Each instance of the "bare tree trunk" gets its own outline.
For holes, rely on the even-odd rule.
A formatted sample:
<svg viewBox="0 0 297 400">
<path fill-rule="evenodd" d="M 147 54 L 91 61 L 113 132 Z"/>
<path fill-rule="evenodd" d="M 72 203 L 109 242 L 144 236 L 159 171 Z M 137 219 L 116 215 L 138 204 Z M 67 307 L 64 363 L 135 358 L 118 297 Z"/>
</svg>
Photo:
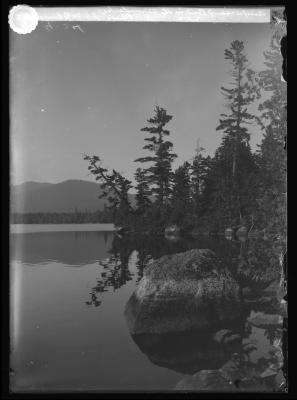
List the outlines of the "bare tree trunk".
<svg viewBox="0 0 297 400">
<path fill-rule="evenodd" d="M 233 179 L 235 175 L 236 165 L 236 143 L 234 146 L 233 157 L 232 171 Z M 236 139 L 235 140 L 236 142 Z"/>
</svg>

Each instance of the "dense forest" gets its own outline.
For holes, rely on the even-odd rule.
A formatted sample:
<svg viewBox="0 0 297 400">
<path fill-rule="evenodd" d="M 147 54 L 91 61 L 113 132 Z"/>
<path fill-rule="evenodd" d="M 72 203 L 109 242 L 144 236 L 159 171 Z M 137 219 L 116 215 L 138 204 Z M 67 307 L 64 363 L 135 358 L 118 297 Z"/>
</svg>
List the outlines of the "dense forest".
<svg viewBox="0 0 297 400">
<path fill-rule="evenodd" d="M 84 211 L 75 210 L 74 212 L 56 213 L 12 213 L 11 218 L 11 222 L 15 224 L 51 224 L 79 223 L 113 223 L 112 213 L 105 207 L 102 211 L 91 212 L 86 210 Z"/>
<path fill-rule="evenodd" d="M 204 154 L 204 150 L 199 145 L 193 152 L 192 162 L 186 161 L 175 170 L 171 166 L 177 156 L 169 139 L 170 133 L 166 126 L 173 117 L 162 107 L 156 106 L 153 114 L 141 131 L 145 136 L 143 149 L 147 152 L 147 156 L 135 159 L 136 167 L 135 174 L 136 208 L 132 207 L 128 199 L 128 193 L 133 187 L 132 182 L 115 169 L 109 170 L 105 168 L 99 156 L 84 155 L 84 159 L 89 162 L 88 169 L 104 189 L 102 196 L 108 200 L 108 207 L 114 223 L 128 231 L 157 232 L 173 227 L 183 232 L 224 232 L 227 228 L 235 230 L 244 227 L 248 233 L 257 232 L 274 238 L 283 245 L 286 235 L 286 151 L 285 147 L 287 118 L 286 95 L 286 82 L 281 79 L 283 61 L 280 49 L 280 38 L 277 31 L 273 36 L 268 50 L 264 52 L 264 69 L 260 71 L 251 70 L 243 41 L 234 40 L 224 52 L 225 60 L 229 63 L 231 81 L 228 87 L 221 87 L 222 99 L 226 108 L 226 113 L 221 114 L 216 128 L 221 137 L 221 142 L 213 157 Z M 262 140 L 256 151 L 252 151 L 250 144 L 251 131 L 258 127 L 263 131 Z"/>
</svg>

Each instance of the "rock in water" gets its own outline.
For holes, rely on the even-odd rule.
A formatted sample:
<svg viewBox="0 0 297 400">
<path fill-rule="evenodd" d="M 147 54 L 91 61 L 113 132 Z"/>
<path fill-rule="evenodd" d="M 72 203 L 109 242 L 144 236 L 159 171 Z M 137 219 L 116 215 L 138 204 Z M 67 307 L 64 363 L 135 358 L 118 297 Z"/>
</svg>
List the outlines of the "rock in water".
<svg viewBox="0 0 297 400">
<path fill-rule="evenodd" d="M 247 234 L 247 228 L 245 226 L 241 226 L 237 229 L 236 234 L 236 236 L 246 236 Z"/>
<path fill-rule="evenodd" d="M 236 389 L 233 384 L 233 383 L 225 379 L 220 370 L 202 370 L 192 376 L 186 376 L 176 385 L 175 390 L 190 391 L 210 391 L 231 392 L 236 391 Z"/>
<path fill-rule="evenodd" d="M 281 315 L 275 314 L 266 314 L 262 312 L 254 312 L 252 311 L 250 316 L 246 319 L 250 324 L 255 326 L 258 327 L 265 327 L 273 325 L 276 326 L 281 326 L 283 323 L 283 318 Z"/>
<path fill-rule="evenodd" d="M 286 382 L 278 372 L 268 368 L 261 374 L 254 366 L 241 366 L 240 363 L 230 360 L 219 369 L 211 370 L 201 370 L 191 376 L 186 376 L 175 386 L 175 390 L 188 391 L 226 392 L 278 392 L 282 391 L 280 386 Z"/>
<path fill-rule="evenodd" d="M 213 251 L 206 249 L 194 249 L 187 252 L 164 256 L 151 263 L 145 268 L 143 277 L 126 305 L 125 313 L 129 329 L 131 334 L 153 333 L 157 334 L 171 332 L 178 332 L 215 326 L 225 321 L 231 321 L 240 315 L 239 287 L 226 268 L 221 265 L 220 261 Z"/>
</svg>

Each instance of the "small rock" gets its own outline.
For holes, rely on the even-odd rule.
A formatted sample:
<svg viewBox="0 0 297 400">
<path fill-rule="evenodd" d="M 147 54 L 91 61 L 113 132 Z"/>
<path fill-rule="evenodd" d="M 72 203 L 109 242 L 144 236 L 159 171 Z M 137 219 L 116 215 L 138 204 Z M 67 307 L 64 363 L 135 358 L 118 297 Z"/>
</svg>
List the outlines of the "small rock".
<svg viewBox="0 0 297 400">
<path fill-rule="evenodd" d="M 227 235 L 228 236 L 233 234 L 233 229 L 231 228 L 226 228 L 225 231 L 225 235 Z"/>
<path fill-rule="evenodd" d="M 223 329 L 215 333 L 213 337 L 214 341 L 219 342 L 217 343 L 221 343 L 223 340 L 224 336 L 231 333 L 232 331 L 228 329 Z"/>
<path fill-rule="evenodd" d="M 236 381 L 234 380 L 239 380 L 243 378 L 244 377 L 242 373 L 239 368 L 239 365 L 237 361 L 230 360 L 219 369 L 219 370 L 224 378 L 229 381 L 232 382 Z"/>
<path fill-rule="evenodd" d="M 248 322 L 253 325 L 259 327 L 263 326 L 278 325 L 282 325 L 283 321 L 283 317 L 277 314 L 266 314 L 262 312 L 252 312 L 250 316 L 247 319 Z"/>
<path fill-rule="evenodd" d="M 224 339 L 224 343 L 229 343 L 235 340 L 236 340 L 240 339 L 240 335 L 238 334 L 234 334 L 230 336 L 228 336 L 225 338 Z"/>
<path fill-rule="evenodd" d="M 173 226 L 169 226 L 165 228 L 165 236 L 166 234 L 169 235 L 175 235 L 180 233 L 180 228 L 176 225 L 171 225 Z"/>
<path fill-rule="evenodd" d="M 277 375 L 278 371 L 279 370 L 277 370 L 271 366 L 269 366 L 265 371 L 260 374 L 261 379 L 262 378 L 266 378 L 274 375 Z"/>
<path fill-rule="evenodd" d="M 236 236 L 246 236 L 247 234 L 247 228 L 244 226 L 242 226 L 238 228 L 236 232 Z"/>
<path fill-rule="evenodd" d="M 185 377 L 176 385 L 175 390 L 189 390 L 193 391 L 197 390 L 200 391 L 232 391 L 236 390 L 235 386 L 231 382 L 227 381 L 222 375 L 222 372 L 218 370 L 202 370 L 192 376 Z"/>
<path fill-rule="evenodd" d="M 282 371 L 283 370 L 279 370 L 275 378 L 277 386 L 280 388 L 280 387 L 285 385 L 286 384 L 286 380 Z"/>
</svg>

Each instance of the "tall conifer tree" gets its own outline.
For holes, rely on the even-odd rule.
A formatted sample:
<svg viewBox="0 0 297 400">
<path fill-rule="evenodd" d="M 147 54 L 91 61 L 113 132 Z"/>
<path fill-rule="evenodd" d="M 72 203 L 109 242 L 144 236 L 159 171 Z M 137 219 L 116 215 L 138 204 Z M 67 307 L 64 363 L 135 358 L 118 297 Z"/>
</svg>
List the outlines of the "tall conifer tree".
<svg viewBox="0 0 297 400">
<path fill-rule="evenodd" d="M 152 192 L 156 197 L 156 201 L 160 207 L 168 203 L 169 197 L 171 191 L 172 171 L 171 165 L 173 161 L 177 156 L 177 155 L 171 152 L 173 145 L 170 141 L 164 139 L 171 133 L 168 130 L 164 129 L 165 125 L 172 119 L 172 116 L 168 115 L 166 110 L 161 107 L 157 106 L 155 108 L 155 115 L 147 121 L 150 125 L 141 129 L 141 130 L 149 133 L 149 136 L 144 139 L 148 143 L 142 148 L 149 151 L 154 155 L 139 158 L 135 160 L 136 162 L 147 163 L 151 163 L 151 166 L 145 169 L 149 182 L 152 186 Z"/>
<path fill-rule="evenodd" d="M 225 59 L 231 63 L 232 69 L 230 73 L 233 80 L 230 84 L 230 88 L 221 87 L 221 89 L 227 101 L 226 107 L 231 110 L 229 114 L 222 114 L 217 130 L 222 130 L 225 134 L 224 138 L 232 148 L 232 175 L 235 176 L 236 172 L 236 167 L 238 160 L 238 150 L 240 143 L 244 143 L 248 144 L 250 139 L 250 134 L 246 126 L 247 124 L 251 124 L 255 117 L 248 112 L 248 106 L 256 100 L 260 95 L 257 78 L 255 72 L 248 68 L 248 61 L 244 51 L 244 45 L 242 41 L 235 40 L 231 44 L 230 48 L 225 50 Z"/>
<path fill-rule="evenodd" d="M 266 70 L 260 72 L 260 83 L 262 88 L 270 94 L 269 98 L 259 105 L 259 109 L 262 113 L 259 122 L 264 132 L 264 136 L 260 148 L 260 154 L 259 198 L 258 200 L 260 212 L 258 216 L 260 219 L 259 224 L 275 234 L 280 234 L 285 235 L 286 225 L 286 152 L 285 147 L 287 128 L 287 83 L 281 80 L 282 68 L 283 61 L 280 49 L 280 43 L 278 35 L 274 35 L 271 41 L 270 49 L 264 53 Z"/>
<path fill-rule="evenodd" d="M 144 170 L 138 167 L 135 173 L 135 179 L 137 183 L 136 186 L 136 193 L 137 209 L 140 214 L 144 214 L 149 206 L 151 205 L 151 201 L 149 195 L 150 197 L 151 193 L 147 179 L 147 178 L 146 174 Z"/>
<path fill-rule="evenodd" d="M 211 156 L 203 156 L 200 152 L 195 155 L 192 163 L 190 172 L 191 178 L 192 194 L 193 206 L 195 214 L 198 218 L 200 213 L 202 205 L 205 186 L 206 181 L 211 165 Z"/>
<path fill-rule="evenodd" d="M 254 122 L 255 116 L 248 111 L 248 107 L 257 99 L 261 96 L 257 77 L 255 72 L 248 68 L 248 61 L 244 51 L 244 45 L 242 41 L 235 40 L 231 43 L 230 48 L 225 50 L 225 59 L 229 61 L 232 67 L 230 74 L 233 79 L 229 88 L 223 87 L 221 89 L 227 101 L 226 107 L 231 111 L 227 114 L 221 114 L 221 118 L 217 130 L 222 130 L 224 134 L 221 145 L 216 152 L 216 158 L 220 166 L 218 171 L 221 176 L 219 183 L 221 187 L 220 194 L 221 200 L 225 203 L 223 207 L 228 211 L 230 223 L 237 223 L 241 221 L 244 212 L 247 212 L 249 201 L 249 194 L 247 184 L 249 181 L 250 174 L 254 172 L 255 165 L 249 144 L 250 136 L 247 126 Z"/>
<path fill-rule="evenodd" d="M 191 216 L 193 211 L 192 206 L 191 192 L 190 171 L 190 163 L 186 162 L 176 170 L 174 174 L 172 195 L 171 202 L 171 206 L 172 210 L 171 215 L 171 222 L 179 225 L 180 226 L 188 224 L 189 220 L 188 216 Z"/>
</svg>

